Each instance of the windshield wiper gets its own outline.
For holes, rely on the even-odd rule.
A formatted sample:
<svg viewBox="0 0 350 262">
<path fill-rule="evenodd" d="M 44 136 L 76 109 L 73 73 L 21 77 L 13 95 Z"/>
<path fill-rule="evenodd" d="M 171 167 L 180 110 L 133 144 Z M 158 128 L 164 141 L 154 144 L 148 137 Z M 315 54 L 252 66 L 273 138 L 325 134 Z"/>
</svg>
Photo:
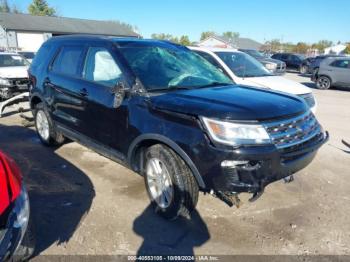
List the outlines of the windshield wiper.
<svg viewBox="0 0 350 262">
<path fill-rule="evenodd" d="M 231 85 L 234 83 L 220 82 L 211 82 L 213 83 L 209 83 L 209 84 L 197 87 L 195 88 L 205 88 L 209 87 L 224 86 Z"/>
<path fill-rule="evenodd" d="M 165 88 L 149 89 L 148 92 L 156 92 L 160 91 L 160 92 L 164 91 L 168 91 L 183 90 L 187 90 L 192 89 L 191 87 L 183 86 L 179 86 L 173 85 L 175 86 L 170 86 L 166 88 Z"/>
</svg>

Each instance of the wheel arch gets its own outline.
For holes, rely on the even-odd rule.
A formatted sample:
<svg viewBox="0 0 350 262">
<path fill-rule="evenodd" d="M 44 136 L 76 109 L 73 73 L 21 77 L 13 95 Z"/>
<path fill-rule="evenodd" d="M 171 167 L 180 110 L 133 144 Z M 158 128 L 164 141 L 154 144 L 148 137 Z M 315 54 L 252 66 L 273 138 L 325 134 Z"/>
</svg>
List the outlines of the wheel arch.
<svg viewBox="0 0 350 262">
<path fill-rule="evenodd" d="M 318 75 L 318 79 L 321 77 L 328 77 L 326 78 L 330 79 L 331 85 L 333 83 L 333 79 L 331 78 L 332 77 L 324 73 L 322 73 Z"/>
<path fill-rule="evenodd" d="M 41 97 L 41 96 L 37 94 L 33 94 L 31 97 L 30 102 L 30 108 L 33 109 L 34 109 L 36 105 L 44 101 Z"/>
<path fill-rule="evenodd" d="M 189 167 L 197 182 L 199 187 L 202 189 L 206 188 L 205 184 L 198 170 L 191 159 L 186 153 L 180 146 L 170 139 L 164 136 L 157 134 L 145 134 L 141 135 L 134 140 L 128 150 L 127 160 L 131 168 L 135 171 L 140 171 L 139 168 L 141 161 L 141 154 L 146 148 L 155 144 L 164 144 L 170 148 L 180 156 Z"/>
</svg>

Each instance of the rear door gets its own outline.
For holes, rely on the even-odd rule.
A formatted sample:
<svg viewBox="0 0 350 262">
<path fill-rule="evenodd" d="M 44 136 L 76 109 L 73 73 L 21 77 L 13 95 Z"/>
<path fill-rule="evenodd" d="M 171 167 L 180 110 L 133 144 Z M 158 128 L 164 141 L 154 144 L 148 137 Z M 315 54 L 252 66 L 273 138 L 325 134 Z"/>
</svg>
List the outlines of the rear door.
<svg viewBox="0 0 350 262">
<path fill-rule="evenodd" d="M 59 49 L 53 61 L 49 67 L 48 77 L 44 81 L 45 92 L 51 97 L 49 103 L 52 107 L 52 117 L 54 121 L 60 125 L 75 131 L 83 132 L 84 128 L 83 116 L 86 109 L 86 103 L 84 89 L 81 79 L 82 65 L 85 49 L 84 45 L 65 45 Z"/>
<path fill-rule="evenodd" d="M 346 86 L 350 85 L 350 60 L 348 59 L 338 59 L 340 60 L 336 60 L 329 65 L 330 74 L 332 77 L 333 82 L 337 84 Z"/>
</svg>

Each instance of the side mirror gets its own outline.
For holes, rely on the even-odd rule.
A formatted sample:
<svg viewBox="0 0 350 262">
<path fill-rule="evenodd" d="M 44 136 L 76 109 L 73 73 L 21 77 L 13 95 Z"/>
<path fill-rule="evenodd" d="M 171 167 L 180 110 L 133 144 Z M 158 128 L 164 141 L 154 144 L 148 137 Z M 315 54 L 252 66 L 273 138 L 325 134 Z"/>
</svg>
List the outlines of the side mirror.
<svg viewBox="0 0 350 262">
<path fill-rule="evenodd" d="M 114 102 L 113 107 L 116 108 L 120 107 L 127 93 L 129 93 L 130 89 L 125 87 L 125 85 L 123 81 L 119 81 L 115 86 L 111 88 L 110 92 L 114 95 Z"/>
</svg>

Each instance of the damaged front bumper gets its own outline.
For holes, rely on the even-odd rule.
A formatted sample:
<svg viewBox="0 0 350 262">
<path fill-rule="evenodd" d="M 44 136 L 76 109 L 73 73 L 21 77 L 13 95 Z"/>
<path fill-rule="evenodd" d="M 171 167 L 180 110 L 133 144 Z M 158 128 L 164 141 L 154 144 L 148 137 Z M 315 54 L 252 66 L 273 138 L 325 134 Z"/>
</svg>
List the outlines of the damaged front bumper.
<svg viewBox="0 0 350 262">
<path fill-rule="evenodd" d="M 219 159 L 214 170 L 216 170 L 216 174 L 211 176 L 211 186 L 216 195 L 221 199 L 227 202 L 238 194 L 243 192 L 252 193 L 254 197 L 250 200 L 254 200 L 261 195 L 267 185 L 273 182 L 292 175 L 307 166 L 314 158 L 318 149 L 330 138 L 327 132 L 323 132 L 306 142 L 292 148 L 282 149 L 277 149 L 274 145 L 242 147 L 234 150 L 229 153 L 225 153 L 223 158 Z"/>
</svg>

